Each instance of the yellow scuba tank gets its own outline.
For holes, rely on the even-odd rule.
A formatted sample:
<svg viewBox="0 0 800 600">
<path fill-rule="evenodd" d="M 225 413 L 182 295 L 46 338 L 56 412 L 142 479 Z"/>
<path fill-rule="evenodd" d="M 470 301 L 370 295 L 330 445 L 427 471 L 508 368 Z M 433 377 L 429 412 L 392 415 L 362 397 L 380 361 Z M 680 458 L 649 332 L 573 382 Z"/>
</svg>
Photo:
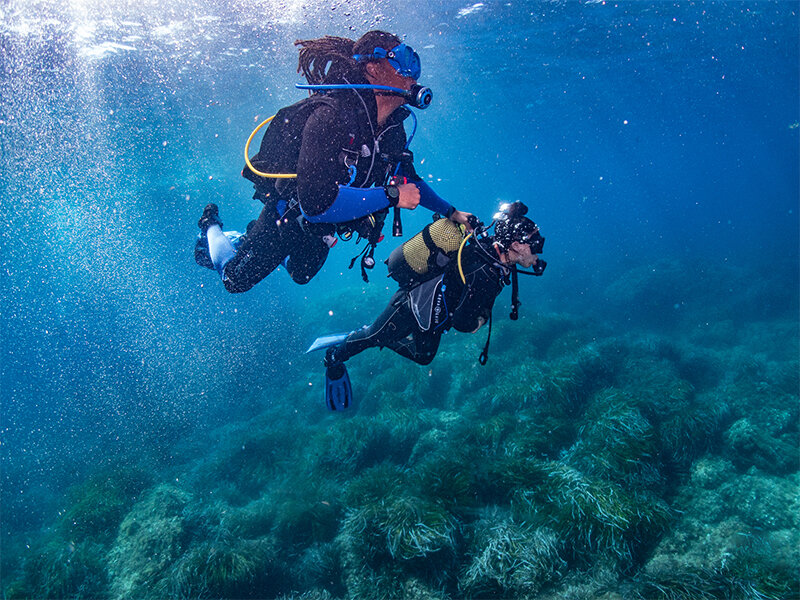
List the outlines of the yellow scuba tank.
<svg viewBox="0 0 800 600">
<path fill-rule="evenodd" d="M 440 218 L 427 226 L 421 231 L 393 251 L 386 261 L 390 276 L 404 287 L 409 287 L 433 278 L 443 273 L 457 252 L 466 234 L 466 228 L 446 218 Z"/>
</svg>

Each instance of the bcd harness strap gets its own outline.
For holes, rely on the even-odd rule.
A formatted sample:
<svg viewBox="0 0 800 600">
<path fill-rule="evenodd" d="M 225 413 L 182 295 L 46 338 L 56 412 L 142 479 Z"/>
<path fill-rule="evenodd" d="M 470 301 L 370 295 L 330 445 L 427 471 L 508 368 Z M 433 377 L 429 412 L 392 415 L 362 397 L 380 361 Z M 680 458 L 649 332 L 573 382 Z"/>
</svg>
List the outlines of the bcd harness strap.
<svg viewBox="0 0 800 600">
<path fill-rule="evenodd" d="M 375 244 L 368 240 L 367 244 L 364 249 L 360 251 L 357 255 L 352 258 L 348 268 L 352 269 L 354 266 L 357 259 L 361 258 L 361 272 L 362 278 L 365 283 L 369 282 L 367 273 L 367 269 L 371 269 L 375 266 L 374 256 Z"/>
<path fill-rule="evenodd" d="M 489 328 L 486 342 L 484 348 L 479 357 L 479 364 L 484 367 L 488 361 L 488 353 L 490 344 L 492 327 L 492 312 L 490 312 L 489 319 Z"/>
<path fill-rule="evenodd" d="M 518 280 L 516 266 L 515 264 L 511 269 L 512 297 L 512 310 L 510 316 L 511 320 L 518 320 L 518 309 L 520 302 L 518 296 Z M 484 367 L 488 361 L 488 354 L 490 345 L 493 319 L 493 310 L 490 310 L 488 322 L 489 327 L 486 342 L 482 351 L 479 357 L 479 364 Z"/>
<path fill-rule="evenodd" d="M 426 226 L 421 232 L 423 240 L 429 252 L 428 261 L 428 271 L 442 269 L 450 262 L 450 258 L 434 241 L 429 229 Z"/>
<path fill-rule="evenodd" d="M 522 303 L 519 300 L 519 294 L 518 273 L 516 265 L 514 265 L 511 270 L 512 290 L 512 296 L 511 300 L 512 306 L 510 315 L 510 319 L 515 321 L 518 320 L 519 305 Z"/>
</svg>

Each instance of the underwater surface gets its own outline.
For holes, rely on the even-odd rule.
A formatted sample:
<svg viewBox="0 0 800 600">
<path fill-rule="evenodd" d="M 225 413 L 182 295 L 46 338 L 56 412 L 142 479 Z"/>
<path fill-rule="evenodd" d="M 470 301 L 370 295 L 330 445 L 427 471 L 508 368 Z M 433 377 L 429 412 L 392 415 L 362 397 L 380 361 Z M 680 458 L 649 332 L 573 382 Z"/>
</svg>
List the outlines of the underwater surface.
<svg viewBox="0 0 800 600">
<path fill-rule="evenodd" d="M 0 228 L 2 275 L 0 287 L 0 587 L 4 598 L 577 598 L 797 598 L 800 575 L 799 293 L 798 2 L 477 2 L 390 3 L 382 0 L 133 2 L 9 0 L 0 6 Z M 432 365 L 420 367 L 387 351 L 369 351 L 349 361 L 356 402 L 347 414 L 329 414 L 322 399 L 322 356 L 303 354 L 314 337 L 371 323 L 394 290 L 381 262 L 400 241 L 386 236 L 368 285 L 347 264 L 361 247 L 340 242 L 317 279 L 298 287 L 279 269 L 247 294 L 228 295 L 214 274 L 195 265 L 192 250 L 202 207 L 215 201 L 228 228 L 243 229 L 262 207 L 241 175 L 244 141 L 260 121 L 301 97 L 294 41 L 330 34 L 356 38 L 374 27 L 398 33 L 418 51 L 435 102 L 420 117 L 412 148 L 419 172 L 449 202 L 488 221 L 500 202 L 523 200 L 547 239 L 545 276 L 521 280 L 521 320 L 509 321 L 509 291 L 497 298 L 489 362 L 477 364 L 486 334 L 447 333 Z M 407 239 L 431 218 L 421 209 L 403 220 Z"/>
</svg>

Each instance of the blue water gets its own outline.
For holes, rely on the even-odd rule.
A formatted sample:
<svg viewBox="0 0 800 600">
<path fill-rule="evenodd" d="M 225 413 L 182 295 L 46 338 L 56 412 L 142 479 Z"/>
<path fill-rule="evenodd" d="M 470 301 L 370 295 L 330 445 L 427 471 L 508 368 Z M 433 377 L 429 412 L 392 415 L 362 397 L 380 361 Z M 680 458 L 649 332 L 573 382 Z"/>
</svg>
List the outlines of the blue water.
<svg viewBox="0 0 800 600">
<path fill-rule="evenodd" d="M 47 526 L 63 506 L 62 492 L 99 468 L 146 464 L 155 472 L 175 466 L 179 446 L 271 409 L 323 413 L 318 384 L 303 394 L 282 395 L 287 384 L 320 377 L 302 353 L 315 335 L 367 323 L 391 293 L 380 264 L 397 242 L 389 238 L 378 247 L 379 263 L 368 286 L 346 265 L 358 249 L 340 242 L 320 276 L 302 288 L 278 271 L 245 295 L 228 295 L 211 272 L 197 268 L 191 256 L 197 218 L 207 201 L 219 204 L 227 228 L 242 229 L 261 209 L 241 175 L 243 142 L 258 122 L 300 97 L 294 41 L 331 34 L 356 38 L 371 27 L 399 32 L 422 56 L 422 82 L 434 89 L 434 105 L 422 112 L 412 148 L 419 172 L 450 202 L 487 220 L 501 201 L 524 200 L 547 239 L 547 276 L 521 283 L 524 314 L 561 313 L 615 324 L 618 334 L 642 330 L 667 336 L 723 318 L 736 323 L 782 318 L 797 326 L 798 290 L 799 107 L 797 2 L 438 2 L 413 7 L 382 1 L 140 3 L 12 1 L 0 7 L 0 239 L 2 243 L 0 429 L 2 532 L 6 539 Z M 668 264 L 676 270 L 652 304 L 609 297 L 609 285 L 637 269 L 663 269 Z M 460 371 L 476 369 L 474 351 L 458 353 L 461 342 L 444 339 Z M 406 215 L 405 233 L 420 229 L 428 214 Z M 509 298 L 502 296 L 496 311 L 504 320 Z M 697 310 L 685 320 L 679 311 L 691 304 Z M 384 351 L 379 357 L 389 365 L 398 360 Z M 796 361 L 797 347 L 784 349 Z"/>
</svg>

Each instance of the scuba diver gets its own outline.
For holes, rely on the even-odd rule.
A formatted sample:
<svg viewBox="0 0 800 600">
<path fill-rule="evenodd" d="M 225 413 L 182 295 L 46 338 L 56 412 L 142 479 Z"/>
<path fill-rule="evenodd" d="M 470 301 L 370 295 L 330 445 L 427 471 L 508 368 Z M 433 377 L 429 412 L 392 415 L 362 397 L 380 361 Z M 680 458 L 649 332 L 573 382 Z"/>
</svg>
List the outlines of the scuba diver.
<svg viewBox="0 0 800 600">
<path fill-rule="evenodd" d="M 491 318 L 494 301 L 506 284 L 512 284 L 512 320 L 518 319 L 518 274 L 542 275 L 547 263 L 538 257 L 545 243 L 537 225 L 525 215 L 528 209 L 522 202 L 501 206 L 490 227 L 484 227 L 472 216 L 473 233 L 466 235 L 466 229 L 445 219 L 439 219 L 392 252 L 387 262 L 391 276 L 400 282 L 400 288 L 392 297 L 387 307 L 373 324 L 347 334 L 322 336 L 315 341 L 307 352 L 327 348 L 324 364 L 326 368 L 325 401 L 330 410 L 346 409 L 352 398 L 351 386 L 344 361 L 371 347 L 387 348 L 421 365 L 428 365 L 437 353 L 442 333 L 452 328 L 462 332 L 474 333 L 488 321 L 489 335 L 478 362 L 486 365 L 491 334 Z M 493 237 L 486 232 L 493 224 L 495 228 Z M 517 267 L 532 268 L 532 271 L 520 271 Z"/>
<path fill-rule="evenodd" d="M 420 205 L 464 225 L 471 215 L 457 210 L 440 197 L 417 175 L 409 147 L 414 131 L 408 139 L 402 122 L 411 114 L 416 130 L 416 117 L 405 105 L 426 109 L 433 97 L 430 89 L 417 84 L 421 70 L 419 55 L 396 36 L 382 31 L 369 31 L 357 41 L 333 36 L 294 42 L 300 47 L 298 69 L 309 83 L 296 87 L 312 91 L 311 96 L 283 109 L 255 129 L 245 148 L 245 166 L 241 174 L 254 183 L 255 197 L 265 204 L 257 220 L 251 221 L 245 233 L 223 232 L 217 205 L 207 205 L 198 223 L 201 231 L 195 246 L 195 260 L 202 266 L 217 270 L 228 292 L 246 292 L 282 263 L 295 283 L 305 284 L 317 274 L 338 237 L 347 240 L 357 234 L 357 243 L 366 240 L 365 246 L 349 265 L 360 259 L 363 280 L 375 263 L 373 255 L 390 208 L 394 209 L 394 235 L 403 235 L 399 209 L 413 209 Z M 249 144 L 259 129 L 270 122 L 257 155 L 248 158 Z"/>
</svg>

